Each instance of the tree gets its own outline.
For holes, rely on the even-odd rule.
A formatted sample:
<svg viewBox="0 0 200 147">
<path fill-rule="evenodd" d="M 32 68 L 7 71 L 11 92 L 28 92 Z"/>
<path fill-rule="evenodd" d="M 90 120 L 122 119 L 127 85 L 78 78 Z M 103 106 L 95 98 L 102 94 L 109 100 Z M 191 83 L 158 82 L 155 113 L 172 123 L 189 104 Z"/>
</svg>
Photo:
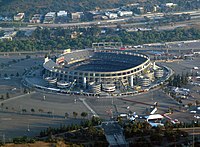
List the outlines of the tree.
<svg viewBox="0 0 200 147">
<path fill-rule="evenodd" d="M 75 118 L 76 118 L 78 114 L 77 112 L 73 112 L 74 119 Z"/>
<path fill-rule="evenodd" d="M 19 73 L 17 71 L 16 76 L 17 77 L 19 77 Z"/>
<path fill-rule="evenodd" d="M 187 104 L 189 108 L 192 106 L 192 103 L 189 103 Z"/>
<path fill-rule="evenodd" d="M 1 95 L 1 99 L 4 99 L 4 95 Z"/>
<path fill-rule="evenodd" d="M 53 113 L 50 111 L 48 111 L 47 114 L 49 114 L 51 116 Z"/>
<path fill-rule="evenodd" d="M 42 109 L 38 109 L 39 112 L 42 113 L 45 111 Z"/>
<path fill-rule="evenodd" d="M 9 93 L 7 91 L 6 96 L 7 99 L 10 98 Z"/>
<path fill-rule="evenodd" d="M 196 100 L 196 105 L 199 106 L 200 105 L 200 101 Z"/>
<path fill-rule="evenodd" d="M 4 77 L 8 77 L 7 72 L 6 74 L 5 72 Z"/>
<path fill-rule="evenodd" d="M 87 112 L 82 112 L 81 115 L 84 119 L 88 114 Z"/>
<path fill-rule="evenodd" d="M 27 93 L 27 89 L 25 87 L 23 92 L 26 93 Z"/>
<path fill-rule="evenodd" d="M 131 146 L 142 147 L 147 147 L 148 145 L 148 147 L 152 146 L 148 140 L 145 138 L 143 137 L 135 140 L 134 144 L 129 145 Z"/>
<path fill-rule="evenodd" d="M 162 135 L 157 133 L 154 133 L 150 135 L 150 138 L 151 142 L 155 143 L 153 144 L 161 145 L 161 144 L 163 140 L 163 136 Z"/>
<path fill-rule="evenodd" d="M 32 108 L 31 111 L 33 113 L 36 111 Z"/>
<path fill-rule="evenodd" d="M 22 109 L 23 114 L 24 113 L 28 111 L 26 109 Z"/>
<path fill-rule="evenodd" d="M 66 111 L 65 115 L 65 119 L 69 117 L 69 115 Z"/>
<path fill-rule="evenodd" d="M 4 103 L 1 103 L 1 106 L 3 110 Z"/>
</svg>

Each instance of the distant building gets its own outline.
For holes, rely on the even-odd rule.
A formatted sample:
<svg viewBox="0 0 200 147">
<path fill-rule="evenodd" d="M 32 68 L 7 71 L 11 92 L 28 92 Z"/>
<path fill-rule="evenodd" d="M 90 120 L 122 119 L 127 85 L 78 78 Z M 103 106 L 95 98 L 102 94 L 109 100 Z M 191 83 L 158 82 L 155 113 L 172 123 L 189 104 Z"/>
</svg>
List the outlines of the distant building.
<svg viewBox="0 0 200 147">
<path fill-rule="evenodd" d="M 2 36 L 4 37 L 0 37 L 0 41 L 12 41 L 12 37 L 6 36 Z"/>
<path fill-rule="evenodd" d="M 49 12 L 45 15 L 44 22 L 45 23 L 54 23 L 55 18 L 56 16 L 56 12 Z"/>
<path fill-rule="evenodd" d="M 105 15 L 110 19 L 114 19 L 118 17 L 117 13 L 105 12 Z"/>
<path fill-rule="evenodd" d="M 10 32 L 6 32 L 5 31 L 4 36 L 0 37 L 0 41 L 12 41 L 13 37 L 15 37 L 17 33 L 17 31 L 12 31 Z"/>
<path fill-rule="evenodd" d="M 153 8 L 153 12 L 157 12 L 159 8 L 159 6 L 158 5 L 154 5 Z"/>
<path fill-rule="evenodd" d="M 132 16 L 133 14 L 133 12 L 131 11 L 119 11 L 118 14 L 120 17 L 127 16 Z"/>
<path fill-rule="evenodd" d="M 5 32 L 4 35 L 5 36 L 15 37 L 17 33 L 17 31 L 12 31 L 10 32 Z"/>
<path fill-rule="evenodd" d="M 166 3 L 165 6 L 168 7 L 173 7 L 177 6 L 177 4 L 171 3 Z"/>
<path fill-rule="evenodd" d="M 143 14 L 144 12 L 144 7 L 137 7 L 138 13 Z"/>
<path fill-rule="evenodd" d="M 161 68 L 159 68 L 155 70 L 154 74 L 155 78 L 159 78 L 163 77 L 164 73 L 164 70 Z"/>
<path fill-rule="evenodd" d="M 79 33 L 75 31 L 76 32 L 71 33 L 70 37 L 71 39 L 75 39 L 79 36 L 83 34 L 84 33 L 80 32 Z"/>
<path fill-rule="evenodd" d="M 127 4 L 128 7 L 139 6 L 141 4 L 137 3 L 130 3 L 132 4 Z"/>
<path fill-rule="evenodd" d="M 151 82 L 149 78 L 147 77 L 142 77 L 141 79 L 140 77 L 139 84 L 139 85 L 145 87 L 149 86 Z"/>
<path fill-rule="evenodd" d="M 58 17 L 67 16 L 69 14 L 65 11 L 60 11 L 56 13 L 58 14 L 57 15 Z"/>
<path fill-rule="evenodd" d="M 42 15 L 38 14 L 34 14 L 32 18 L 30 19 L 30 23 L 41 23 L 41 21 Z"/>
<path fill-rule="evenodd" d="M 24 19 L 25 15 L 25 13 L 18 13 L 18 14 L 14 16 L 14 21 L 22 21 Z"/>
<path fill-rule="evenodd" d="M 102 16 L 103 21 L 104 20 L 107 20 L 109 18 L 106 16 Z"/>
<path fill-rule="evenodd" d="M 75 21 L 80 20 L 83 15 L 83 12 L 73 12 L 75 13 L 71 13 L 71 17 L 72 21 Z"/>
</svg>

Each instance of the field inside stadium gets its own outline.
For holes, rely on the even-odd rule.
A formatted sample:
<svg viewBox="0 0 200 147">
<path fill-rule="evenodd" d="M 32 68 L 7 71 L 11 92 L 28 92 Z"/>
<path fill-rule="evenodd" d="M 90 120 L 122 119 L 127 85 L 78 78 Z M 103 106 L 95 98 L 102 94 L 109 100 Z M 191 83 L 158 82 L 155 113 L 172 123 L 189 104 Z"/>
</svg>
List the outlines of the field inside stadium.
<svg viewBox="0 0 200 147">
<path fill-rule="evenodd" d="M 98 52 L 86 51 L 82 51 L 80 52 L 75 52 L 65 55 L 64 54 L 65 61 L 69 61 L 67 62 L 67 66 L 64 66 L 66 70 L 75 70 L 89 72 L 112 72 L 125 70 L 138 66 L 146 61 L 147 59 L 143 57 L 134 55 L 120 53 L 114 52 Z M 70 64 L 70 60 L 72 60 L 72 59 L 77 62 L 75 62 Z M 77 59 L 78 57 L 78 61 Z"/>
</svg>

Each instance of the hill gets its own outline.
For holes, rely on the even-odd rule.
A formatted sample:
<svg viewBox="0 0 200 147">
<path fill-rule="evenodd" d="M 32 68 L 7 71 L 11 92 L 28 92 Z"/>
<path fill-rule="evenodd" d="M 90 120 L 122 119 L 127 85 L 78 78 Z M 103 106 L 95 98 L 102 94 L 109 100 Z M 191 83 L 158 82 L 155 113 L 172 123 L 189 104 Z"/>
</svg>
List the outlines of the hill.
<svg viewBox="0 0 200 147">
<path fill-rule="evenodd" d="M 72 144 L 67 144 L 62 141 L 58 141 L 57 143 L 51 143 L 40 141 L 36 141 L 38 142 L 32 143 L 17 144 L 12 143 L 8 144 L 10 143 L 4 145 L 3 147 L 54 147 L 52 146 L 58 147 L 56 146 L 61 147 L 69 147 L 73 145 L 77 147 L 81 146 L 80 145 L 74 144 L 70 143 Z"/>
<path fill-rule="evenodd" d="M 0 15 L 12 15 L 18 12 L 24 12 L 28 14 L 29 15 L 35 13 L 45 13 L 51 11 L 67 10 L 67 11 L 71 12 L 78 11 L 82 11 L 93 10 L 97 7 L 104 8 L 112 8 L 121 6 L 129 3 L 133 3 L 137 1 L 138 0 L 83 0 L 44 0 L 40 1 L 36 0 L 0 0 Z"/>
</svg>

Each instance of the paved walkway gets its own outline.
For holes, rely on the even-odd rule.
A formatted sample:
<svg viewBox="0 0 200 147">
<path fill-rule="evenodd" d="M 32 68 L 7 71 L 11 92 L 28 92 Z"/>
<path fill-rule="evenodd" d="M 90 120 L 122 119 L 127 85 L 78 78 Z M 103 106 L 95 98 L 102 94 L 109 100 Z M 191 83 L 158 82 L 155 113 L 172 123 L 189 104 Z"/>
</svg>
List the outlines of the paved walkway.
<svg viewBox="0 0 200 147">
<path fill-rule="evenodd" d="M 14 97 L 1 101 L 0 100 L 0 104 L 10 101 L 18 99 L 31 94 L 35 93 L 35 90 L 34 92 L 26 93 L 28 94 L 21 95 Z"/>
<path fill-rule="evenodd" d="M 95 111 L 87 104 L 84 98 L 79 98 L 79 100 L 81 100 L 85 106 L 89 109 L 94 116 L 99 117 Z"/>
</svg>

